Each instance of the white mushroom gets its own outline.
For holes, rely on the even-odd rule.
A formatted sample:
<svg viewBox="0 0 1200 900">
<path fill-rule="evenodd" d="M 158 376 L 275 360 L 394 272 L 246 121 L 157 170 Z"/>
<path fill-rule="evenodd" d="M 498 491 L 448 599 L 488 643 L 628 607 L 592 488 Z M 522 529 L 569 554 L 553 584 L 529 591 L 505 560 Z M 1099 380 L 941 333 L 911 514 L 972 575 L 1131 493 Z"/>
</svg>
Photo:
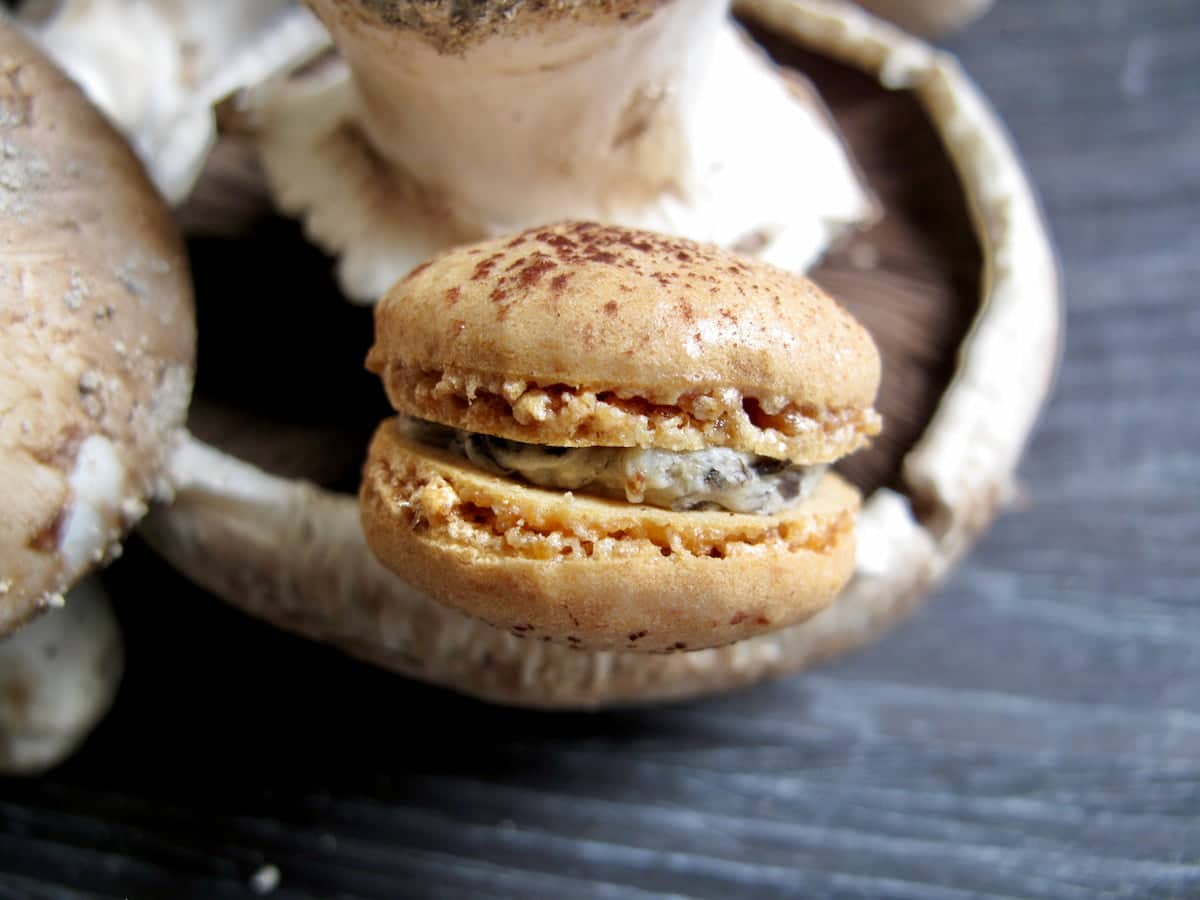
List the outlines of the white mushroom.
<svg viewBox="0 0 1200 900">
<path fill-rule="evenodd" d="M 161 191 L 173 203 L 181 201 L 191 189 L 217 136 L 213 105 L 235 91 L 295 65 L 323 48 L 329 40 L 320 25 L 292 0 L 208 0 L 202 4 L 180 0 L 63 0 L 51 14 L 36 8 L 23 10 L 24 22 L 50 55 L 81 85 L 91 98 L 129 138 Z"/>
<path fill-rule="evenodd" d="M 283 210 L 303 217 L 313 238 L 340 257 L 343 288 L 354 298 L 371 302 L 418 261 L 451 244 L 565 218 L 592 219 L 664 231 L 759 253 L 768 260 L 796 269 L 812 263 L 840 230 L 870 218 L 875 209 L 813 91 L 794 75 L 785 77 L 729 20 L 727 0 L 630 0 L 601 4 L 573 0 L 550 4 L 490 0 L 469 4 L 451 2 L 308 0 L 343 54 L 251 92 L 246 103 L 256 124 L 267 175 Z"/>
<path fill-rule="evenodd" d="M 0 775 L 36 775 L 69 757 L 111 707 L 122 674 L 124 657 L 121 634 L 107 597 L 95 578 L 86 579 L 72 589 L 63 608 L 52 610 L 16 634 L 0 640 Z"/>
</svg>

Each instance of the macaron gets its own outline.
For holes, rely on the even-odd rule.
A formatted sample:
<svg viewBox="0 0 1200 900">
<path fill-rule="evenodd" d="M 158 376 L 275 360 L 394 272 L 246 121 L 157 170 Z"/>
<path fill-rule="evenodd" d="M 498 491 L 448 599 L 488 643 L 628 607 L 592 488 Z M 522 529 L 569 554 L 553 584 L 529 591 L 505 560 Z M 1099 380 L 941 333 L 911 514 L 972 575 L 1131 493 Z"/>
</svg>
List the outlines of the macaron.
<svg viewBox="0 0 1200 900">
<path fill-rule="evenodd" d="M 880 379 L 880 359 L 869 333 L 810 280 L 719 248 L 655 233 L 570 221 L 451 250 L 414 269 L 379 301 L 367 367 L 380 376 L 397 416 L 382 423 L 372 441 L 360 491 L 361 519 L 370 548 L 383 564 L 434 599 L 522 636 L 585 648 L 671 652 L 723 645 L 807 619 L 832 603 L 853 572 L 859 493 L 828 467 L 866 444 L 882 424 L 873 406 Z"/>
</svg>

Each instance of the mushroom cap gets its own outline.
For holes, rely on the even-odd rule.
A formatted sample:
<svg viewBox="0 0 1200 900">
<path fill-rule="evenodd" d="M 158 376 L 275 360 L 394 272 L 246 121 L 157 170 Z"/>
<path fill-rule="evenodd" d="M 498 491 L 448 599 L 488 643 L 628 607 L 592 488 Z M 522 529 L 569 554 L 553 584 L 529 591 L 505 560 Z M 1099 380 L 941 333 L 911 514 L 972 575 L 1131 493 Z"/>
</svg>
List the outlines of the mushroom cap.
<svg viewBox="0 0 1200 900">
<path fill-rule="evenodd" d="M 677 450 L 724 446 L 804 463 L 829 462 L 855 450 L 879 429 L 879 420 L 872 407 L 880 380 L 880 356 L 867 331 L 809 279 L 710 245 L 622 227 L 572 221 L 452 250 L 413 270 L 375 307 L 376 336 L 367 367 L 382 375 L 392 403 L 401 412 L 456 427 L 526 442 L 562 446 L 638 446 Z"/>
<path fill-rule="evenodd" d="M 0 523 L 0 635 L 13 630 L 41 608 L 61 601 L 61 594 L 87 570 L 112 552 L 126 529 L 145 512 L 145 502 L 159 488 L 167 445 L 184 421 L 192 384 L 195 336 L 190 278 L 185 252 L 170 214 L 127 144 L 73 84 L 11 25 L 0 30 L 0 195 L 0 481 L 5 491 L 5 514 Z"/>
</svg>

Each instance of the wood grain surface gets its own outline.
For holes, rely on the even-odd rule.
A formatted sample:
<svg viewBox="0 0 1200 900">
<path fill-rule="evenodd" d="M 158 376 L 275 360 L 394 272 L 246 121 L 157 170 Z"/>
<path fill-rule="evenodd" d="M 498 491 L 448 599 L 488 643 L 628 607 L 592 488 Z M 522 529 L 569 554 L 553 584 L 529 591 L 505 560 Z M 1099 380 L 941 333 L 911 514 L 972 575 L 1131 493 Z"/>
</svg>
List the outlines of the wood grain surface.
<svg viewBox="0 0 1200 900">
<path fill-rule="evenodd" d="M 267 864 L 282 875 L 272 897 L 539 897 L 1136 898 L 1200 898 L 1200 423 L 1195 415 L 1200 376 L 1200 16 L 1191 0 L 1003 0 L 972 29 L 948 42 L 1003 115 L 1038 185 L 1061 252 L 1067 300 L 1067 329 L 1060 383 L 1022 466 L 1023 508 L 1004 516 L 924 611 L 876 646 L 821 670 L 724 698 L 654 709 L 585 715 L 546 715 L 493 708 L 405 681 L 256 623 L 188 587 L 135 541 L 106 576 L 128 637 L 128 675 L 113 713 L 76 758 L 41 780 L 0 782 L 0 897 L 253 897 L 252 876 Z"/>
</svg>

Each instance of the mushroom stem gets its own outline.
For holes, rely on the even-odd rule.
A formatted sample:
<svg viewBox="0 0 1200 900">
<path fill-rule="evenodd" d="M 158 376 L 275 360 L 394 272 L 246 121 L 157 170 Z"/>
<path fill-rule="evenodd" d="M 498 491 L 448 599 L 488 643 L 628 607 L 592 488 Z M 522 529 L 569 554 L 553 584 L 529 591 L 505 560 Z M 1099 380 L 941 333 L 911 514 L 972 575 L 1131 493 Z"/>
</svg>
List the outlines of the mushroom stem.
<svg viewBox="0 0 1200 900">
<path fill-rule="evenodd" d="M 753 252 L 795 270 L 815 261 L 839 229 L 869 219 L 875 210 L 818 102 L 800 79 L 786 78 L 727 20 L 728 0 L 626 0 L 609 4 L 483 4 L 466 14 L 402 1 L 351 3 L 309 0 L 349 66 L 346 85 L 319 66 L 264 94 L 259 122 L 265 166 L 283 208 L 307 217 L 312 235 L 329 249 L 343 253 L 343 283 L 353 297 L 371 301 L 428 254 L 448 246 L 565 218 L 596 220 L 672 233 Z"/>
<path fill-rule="evenodd" d="M 86 578 L 72 589 L 61 608 L 53 609 L 15 635 L 0 640 L 0 775 L 37 775 L 65 760 L 78 748 L 111 707 L 125 666 L 122 634 L 108 598 L 96 578 Z"/>
<path fill-rule="evenodd" d="M 687 195 L 688 134 L 705 91 L 704 73 L 710 68 L 725 13 L 725 0 L 671 3 L 634 24 L 615 18 L 581 24 L 569 17 L 549 22 L 542 29 L 499 34 L 454 54 L 443 52 L 418 31 L 389 29 L 368 18 L 334 15 L 331 0 L 314 0 L 312 7 L 325 22 L 352 69 L 363 115 L 361 123 L 373 147 L 391 164 L 441 200 L 463 221 L 500 229 L 555 218 L 581 206 L 607 217 L 636 209 L 665 194 Z"/>
</svg>

